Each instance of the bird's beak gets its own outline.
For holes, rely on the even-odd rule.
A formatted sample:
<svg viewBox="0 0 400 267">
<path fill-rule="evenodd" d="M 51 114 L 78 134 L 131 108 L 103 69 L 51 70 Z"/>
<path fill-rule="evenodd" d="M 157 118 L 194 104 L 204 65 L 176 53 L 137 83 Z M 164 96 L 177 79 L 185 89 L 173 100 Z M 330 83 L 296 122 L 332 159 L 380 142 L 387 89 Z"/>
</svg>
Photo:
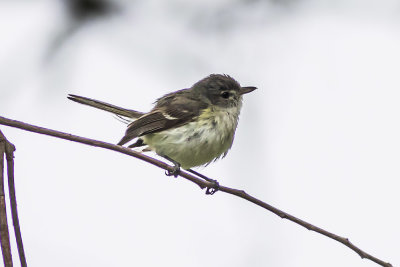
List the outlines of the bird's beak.
<svg viewBox="0 0 400 267">
<path fill-rule="evenodd" d="M 256 87 L 248 86 L 250 87 L 241 87 L 240 92 L 239 90 L 240 95 L 246 94 L 251 92 L 255 90 L 256 89 L 258 88 Z"/>
</svg>

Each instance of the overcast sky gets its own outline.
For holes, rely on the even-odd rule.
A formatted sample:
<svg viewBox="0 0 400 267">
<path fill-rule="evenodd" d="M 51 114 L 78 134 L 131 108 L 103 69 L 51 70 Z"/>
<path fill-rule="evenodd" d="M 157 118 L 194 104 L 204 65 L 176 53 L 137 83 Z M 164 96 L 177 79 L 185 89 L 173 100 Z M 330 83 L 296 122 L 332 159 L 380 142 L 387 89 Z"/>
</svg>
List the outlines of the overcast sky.
<svg viewBox="0 0 400 267">
<path fill-rule="evenodd" d="M 148 111 L 157 97 L 169 92 L 188 87 L 211 73 L 227 73 L 246 86 L 257 86 L 258 90 L 246 95 L 234 144 L 227 158 L 197 170 L 227 186 L 242 189 L 268 203 L 329 231 L 348 238 L 363 250 L 395 266 L 400 265 L 400 123 L 400 3 L 396 1 L 312 1 L 178 1 L 116 1 L 86 16 L 69 11 L 62 1 L 0 1 L 0 116 L 116 144 L 127 127 L 111 115 L 67 100 L 68 92 L 94 98 L 132 109 Z M 228 266 L 232 267 L 263 266 L 377 266 L 339 243 L 298 226 L 243 200 L 220 192 L 210 197 L 190 182 L 165 176 L 163 171 L 141 161 L 113 152 L 0 126 L 7 138 L 16 145 L 16 186 L 21 227 L 29 266 L 99 266 Z M 15 262 L 17 254 L 13 242 Z"/>
</svg>

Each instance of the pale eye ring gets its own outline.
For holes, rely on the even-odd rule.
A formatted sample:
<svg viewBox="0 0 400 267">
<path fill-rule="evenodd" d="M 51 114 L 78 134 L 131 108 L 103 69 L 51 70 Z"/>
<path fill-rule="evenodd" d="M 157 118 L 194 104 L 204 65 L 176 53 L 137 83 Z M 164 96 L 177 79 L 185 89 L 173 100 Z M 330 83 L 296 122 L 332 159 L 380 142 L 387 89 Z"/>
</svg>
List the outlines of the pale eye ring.
<svg viewBox="0 0 400 267">
<path fill-rule="evenodd" d="M 226 99 L 228 99 L 230 95 L 230 93 L 225 91 L 226 92 L 222 92 L 221 94 L 221 98 L 222 97 Z"/>
</svg>

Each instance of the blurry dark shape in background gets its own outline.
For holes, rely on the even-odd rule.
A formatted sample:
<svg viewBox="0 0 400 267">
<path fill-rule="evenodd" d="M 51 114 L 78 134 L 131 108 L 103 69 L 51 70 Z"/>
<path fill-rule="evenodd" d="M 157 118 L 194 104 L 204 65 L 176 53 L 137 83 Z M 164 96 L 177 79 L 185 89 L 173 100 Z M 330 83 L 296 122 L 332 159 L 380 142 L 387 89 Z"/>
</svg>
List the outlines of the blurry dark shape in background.
<svg viewBox="0 0 400 267">
<path fill-rule="evenodd" d="M 117 13 L 120 9 L 116 1 L 110 0 L 63 0 L 64 8 L 67 15 L 67 21 L 65 27 L 56 35 L 49 48 L 47 55 L 45 59 L 47 60 L 51 59 L 64 44 L 76 31 L 83 27 L 87 24 L 95 20 L 99 20 L 107 18 Z"/>
<path fill-rule="evenodd" d="M 264 23 L 268 23 L 275 20 L 281 13 L 292 9 L 305 0 L 237 0 L 220 3 L 216 1 L 215 5 L 195 5 L 193 1 L 168 1 L 164 12 L 171 12 L 171 19 L 183 19 L 182 24 L 188 24 L 191 29 L 205 35 L 219 34 L 236 30 L 238 28 L 252 27 L 256 25 L 262 26 Z M 113 15 L 118 14 L 128 6 L 137 2 L 135 1 L 103 0 L 62 0 L 63 8 L 67 16 L 67 21 L 64 27 L 55 37 L 49 49 L 46 59 L 51 59 L 69 39 L 74 33 L 94 21 L 105 20 Z M 263 11 L 254 13 L 254 9 Z"/>
<path fill-rule="evenodd" d="M 195 5 L 193 1 L 168 1 L 164 12 L 170 13 L 172 19 L 183 19 L 180 23 L 187 24 L 193 30 L 202 35 L 228 33 L 239 28 L 245 29 L 247 27 L 261 26 L 274 20 L 282 14 L 293 8 L 305 0 L 237 0 L 225 2 L 215 1 L 216 5 Z M 48 50 L 46 59 L 51 60 L 75 33 L 92 22 L 97 21 L 105 20 L 113 15 L 119 14 L 130 5 L 136 3 L 135 1 L 103 0 L 61 0 L 63 11 L 66 15 L 66 20 L 65 25 L 54 38 Z M 260 12 L 254 12 L 254 10 L 260 10 Z M 148 8 L 147 12 L 153 11 Z"/>
<path fill-rule="evenodd" d="M 64 3 L 70 16 L 73 20 L 82 22 L 86 20 L 105 17 L 112 14 L 117 10 L 116 3 L 108 0 L 64 0 Z"/>
</svg>

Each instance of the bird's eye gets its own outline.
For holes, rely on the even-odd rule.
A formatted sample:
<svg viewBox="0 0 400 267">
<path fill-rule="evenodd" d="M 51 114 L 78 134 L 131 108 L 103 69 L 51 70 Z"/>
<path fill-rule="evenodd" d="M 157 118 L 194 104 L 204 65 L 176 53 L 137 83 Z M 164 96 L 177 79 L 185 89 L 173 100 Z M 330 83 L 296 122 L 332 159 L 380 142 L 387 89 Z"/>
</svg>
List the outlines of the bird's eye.
<svg viewBox="0 0 400 267">
<path fill-rule="evenodd" d="M 229 92 L 223 92 L 222 94 L 221 92 L 221 97 L 225 98 L 225 99 L 229 98 L 230 95 Z"/>
</svg>

